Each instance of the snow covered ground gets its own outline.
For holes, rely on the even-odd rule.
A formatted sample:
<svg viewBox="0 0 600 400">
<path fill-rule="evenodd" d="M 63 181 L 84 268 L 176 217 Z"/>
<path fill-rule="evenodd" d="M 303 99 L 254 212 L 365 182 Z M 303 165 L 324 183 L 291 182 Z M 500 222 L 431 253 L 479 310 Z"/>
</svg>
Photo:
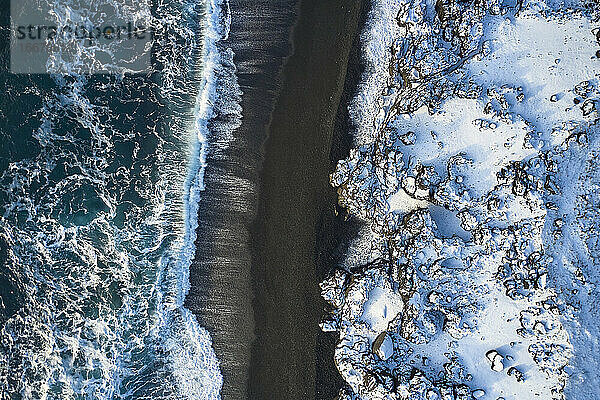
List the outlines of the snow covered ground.
<svg viewBox="0 0 600 400">
<path fill-rule="evenodd" d="M 363 41 L 367 70 L 350 109 L 357 127 L 355 148 L 348 159 L 340 161 L 330 181 L 338 190 L 340 204 L 366 224 L 349 253 L 346 264 L 322 284 L 323 294 L 334 310 L 323 321 L 322 329 L 339 333 L 335 361 L 348 386 L 341 391 L 342 399 L 544 399 L 597 399 L 600 380 L 598 289 L 600 169 L 596 163 L 600 141 L 598 122 L 600 63 L 600 5 L 583 1 L 538 1 L 375 0 Z"/>
</svg>

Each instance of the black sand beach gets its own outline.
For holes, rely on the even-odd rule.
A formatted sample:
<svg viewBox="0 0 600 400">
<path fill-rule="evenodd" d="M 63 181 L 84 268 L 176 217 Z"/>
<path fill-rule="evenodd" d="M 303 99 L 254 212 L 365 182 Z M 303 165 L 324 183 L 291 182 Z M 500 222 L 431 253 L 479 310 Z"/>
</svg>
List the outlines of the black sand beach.
<svg viewBox="0 0 600 400">
<path fill-rule="evenodd" d="M 224 377 L 223 400 L 258 399 L 333 399 L 342 383 L 333 361 L 335 337 L 323 333 L 317 328 L 325 307 L 317 284 L 343 258 L 345 246 L 356 230 L 353 224 L 335 216 L 336 192 L 328 183 L 328 176 L 338 159 L 345 157 L 352 143 L 346 107 L 360 76 L 358 38 L 359 19 L 364 19 L 367 2 L 358 0 L 304 0 L 299 5 L 297 0 L 231 0 L 232 24 L 228 44 L 234 51 L 242 95 L 243 120 L 227 149 L 212 145 L 208 152 L 205 176 L 206 189 L 200 202 L 197 253 L 190 272 L 191 289 L 185 302 L 211 334 Z M 216 133 L 209 141 L 213 143 L 220 139 Z"/>
<path fill-rule="evenodd" d="M 329 185 L 323 199 L 324 206 L 321 212 L 318 225 L 316 241 L 317 257 L 316 261 L 317 275 L 317 280 L 321 282 L 338 267 L 345 262 L 347 249 L 353 239 L 357 238 L 361 225 L 352 218 L 347 218 L 346 212 L 341 208 L 337 206 L 338 197 L 336 189 Z M 354 135 L 355 129 L 349 115 L 348 105 L 356 93 L 364 68 L 362 61 L 362 54 L 360 34 L 365 25 L 371 5 L 371 1 L 362 1 L 359 19 L 359 27 L 355 34 L 347 65 L 345 81 L 334 124 L 330 154 L 330 172 L 334 171 L 339 160 L 347 158 L 354 143 Z M 340 388 L 344 383 L 333 362 L 335 349 L 337 342 L 337 334 L 319 331 L 317 336 L 316 355 L 316 366 L 315 399 L 320 400 L 330 400 L 335 398 Z"/>
<path fill-rule="evenodd" d="M 220 145 L 231 132 L 218 132 L 211 128 L 204 181 L 205 187 L 199 206 L 199 223 L 196 255 L 190 269 L 190 289 L 185 306 L 196 315 L 201 326 L 206 327 L 211 335 L 224 380 L 221 396 L 223 400 L 239 400 L 246 399 L 251 347 L 254 339 L 254 315 L 252 307 L 251 260 L 249 228 L 256 215 L 259 175 L 263 154 L 262 146 L 266 138 L 266 130 L 280 85 L 280 77 L 284 61 L 291 51 L 290 33 L 296 18 L 296 0 L 230 0 L 232 17 L 230 34 L 225 46 L 234 50 L 238 81 L 243 94 L 241 101 L 243 112 L 242 125 L 233 132 L 233 140 L 225 146 Z M 216 118 L 226 120 L 236 116 L 219 114 Z"/>
<path fill-rule="evenodd" d="M 325 365 L 316 362 L 323 354 L 317 351 L 317 343 L 323 339 L 318 326 L 324 307 L 319 288 L 319 251 L 323 250 L 319 228 L 323 227 L 325 212 L 333 213 L 335 200 L 328 182 L 331 169 L 330 154 L 336 117 L 344 86 L 350 50 L 358 29 L 361 12 L 361 1 L 337 0 L 333 1 L 303 0 L 301 6 L 299 19 L 294 31 L 294 51 L 284 69 L 283 84 L 269 127 L 261 179 L 258 215 L 252 230 L 254 309 L 256 339 L 253 346 L 250 372 L 249 399 L 315 399 L 318 391 L 320 398 L 334 398 L 338 377 L 332 371 L 332 353 L 329 357 L 330 372 L 323 372 Z M 328 389 L 321 387 L 317 390 L 317 374 L 321 384 L 327 381 Z"/>
</svg>

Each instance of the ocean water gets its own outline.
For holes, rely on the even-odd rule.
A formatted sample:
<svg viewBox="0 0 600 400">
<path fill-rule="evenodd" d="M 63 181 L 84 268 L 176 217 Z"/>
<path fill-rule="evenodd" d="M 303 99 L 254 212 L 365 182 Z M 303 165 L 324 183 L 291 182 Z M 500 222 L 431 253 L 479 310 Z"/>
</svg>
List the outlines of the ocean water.
<svg viewBox="0 0 600 400">
<path fill-rule="evenodd" d="M 222 42 L 227 38 L 230 18 L 227 0 L 184 0 L 155 2 L 151 8 L 151 23 L 169 28 L 153 44 L 151 73 L 135 75 L 101 74 L 92 75 L 62 74 L 15 75 L 8 72 L 7 17 L 3 17 L 1 86 L 5 95 L 0 100 L 0 399 L 218 399 L 223 380 L 208 332 L 200 326 L 183 303 L 189 288 L 189 266 L 195 251 L 198 200 L 202 195 L 208 131 L 219 127 L 215 118 L 220 112 L 239 113 L 235 96 L 223 99 L 224 90 L 240 91 L 231 71 L 232 52 Z M 61 19 L 73 11 L 70 1 L 45 0 Z M 224 132 L 219 145 L 226 146 L 227 136 Z M 217 79 L 230 82 L 217 88 Z"/>
</svg>

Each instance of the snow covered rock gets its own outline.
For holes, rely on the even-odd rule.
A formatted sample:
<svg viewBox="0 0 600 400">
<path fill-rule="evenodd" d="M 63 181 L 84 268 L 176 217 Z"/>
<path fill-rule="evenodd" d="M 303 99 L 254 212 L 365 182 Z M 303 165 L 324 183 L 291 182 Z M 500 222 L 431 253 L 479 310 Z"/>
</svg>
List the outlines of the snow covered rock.
<svg viewBox="0 0 600 400">
<path fill-rule="evenodd" d="M 599 219 L 600 169 L 593 160 L 600 152 L 598 117 L 600 74 L 600 5 L 584 1 L 382 0 L 374 1 L 370 24 L 363 36 L 368 71 L 350 108 L 357 126 L 356 147 L 347 159 L 340 161 L 330 181 L 338 189 L 339 203 L 366 225 L 349 252 L 346 265 L 322 284 L 323 295 L 333 309 L 321 326 L 340 335 L 334 360 L 347 385 L 340 394 L 341 399 L 591 399 L 599 381 L 600 358 L 593 353 L 595 337 L 600 335 L 600 318 L 587 317 L 584 311 L 600 316 L 593 308 L 600 277 L 594 267 L 600 259 Z"/>
</svg>

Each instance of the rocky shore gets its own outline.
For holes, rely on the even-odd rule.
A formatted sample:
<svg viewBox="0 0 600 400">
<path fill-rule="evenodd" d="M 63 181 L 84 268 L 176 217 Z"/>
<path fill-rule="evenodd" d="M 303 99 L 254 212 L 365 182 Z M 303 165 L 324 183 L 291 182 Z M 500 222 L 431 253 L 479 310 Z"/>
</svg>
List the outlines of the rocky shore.
<svg viewBox="0 0 600 400">
<path fill-rule="evenodd" d="M 599 8 L 582 2 L 569 8 L 552 1 L 510 5 L 496 1 L 464 3 L 452 0 L 429 2 L 399 0 L 373 2 L 363 49 L 368 71 L 350 108 L 357 128 L 356 148 L 339 163 L 330 183 L 338 190 L 339 204 L 366 225 L 349 250 L 345 266 L 322 282 L 322 292 L 332 311 L 321 327 L 339 336 L 334 359 L 347 385 L 340 392 L 341 399 L 536 399 L 593 398 L 597 374 L 589 369 L 594 346 L 580 327 L 599 332 L 594 317 L 588 316 L 590 300 L 598 282 L 593 268 L 599 227 L 592 220 L 597 168 L 586 161 L 597 152 L 598 138 L 597 27 Z M 576 387 L 583 382 L 588 391 Z"/>
</svg>

